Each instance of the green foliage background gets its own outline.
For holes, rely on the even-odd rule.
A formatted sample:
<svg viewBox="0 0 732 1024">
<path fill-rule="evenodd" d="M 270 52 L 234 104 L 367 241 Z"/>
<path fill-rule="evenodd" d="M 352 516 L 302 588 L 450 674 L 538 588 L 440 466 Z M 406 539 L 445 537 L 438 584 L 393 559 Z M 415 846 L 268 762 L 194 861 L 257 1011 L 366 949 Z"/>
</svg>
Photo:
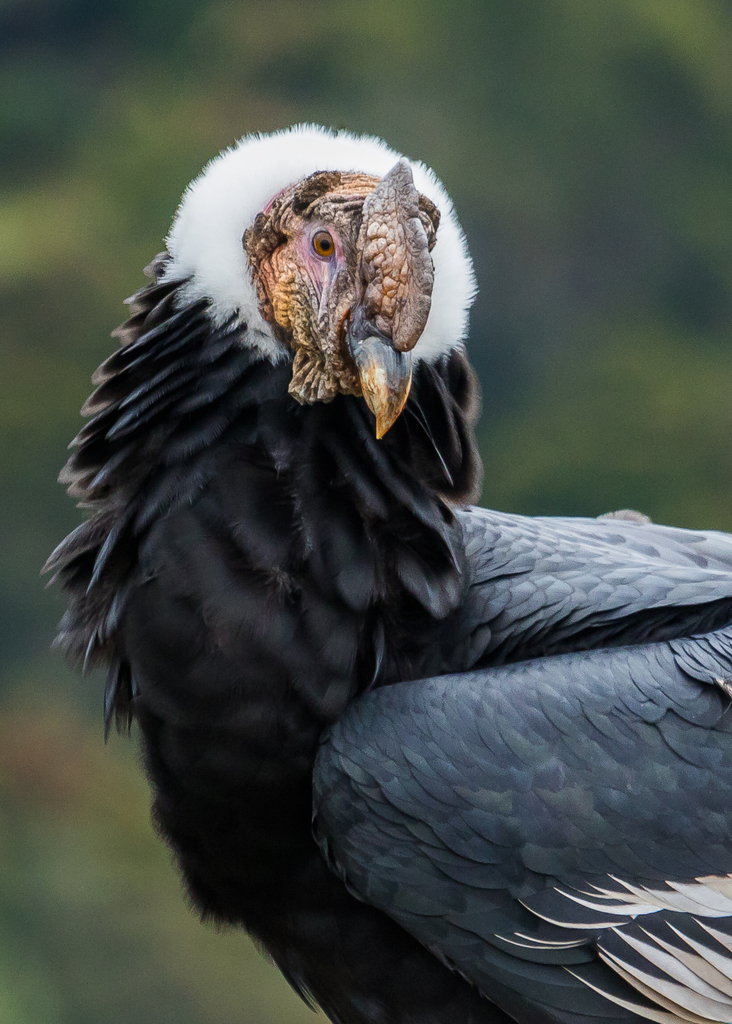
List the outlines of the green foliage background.
<svg viewBox="0 0 732 1024">
<path fill-rule="evenodd" d="M 309 120 L 383 135 L 394 147 L 433 165 L 453 195 L 473 252 L 481 286 L 469 342 L 485 395 L 480 435 L 486 468 L 484 502 L 524 513 L 593 514 L 632 505 L 667 523 L 732 529 L 732 9 L 726 0 L 244 0 L 0 0 L 0 876 L 0 1020 L 18 1024 L 136 1024 L 140 1022 L 293 1024 L 313 1018 L 241 934 L 220 935 L 188 913 L 168 856 L 149 826 L 146 787 L 131 744 L 117 737 L 103 747 L 100 722 L 101 680 L 74 677 L 48 649 L 62 601 L 42 588 L 38 567 L 80 516 L 55 482 L 94 368 L 112 348 L 107 334 L 124 316 L 120 300 L 141 284 L 141 269 L 160 247 L 181 191 L 208 158 L 246 132 Z"/>
</svg>

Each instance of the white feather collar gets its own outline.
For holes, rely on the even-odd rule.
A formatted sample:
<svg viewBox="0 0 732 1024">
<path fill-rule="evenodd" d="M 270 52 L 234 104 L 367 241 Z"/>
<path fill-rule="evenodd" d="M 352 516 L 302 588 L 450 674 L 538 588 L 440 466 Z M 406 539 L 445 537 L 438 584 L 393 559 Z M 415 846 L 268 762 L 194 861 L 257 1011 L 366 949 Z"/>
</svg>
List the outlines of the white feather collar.
<svg viewBox="0 0 732 1024">
<path fill-rule="evenodd" d="M 220 324 L 235 314 L 248 325 L 251 341 L 268 357 L 277 361 L 282 351 L 259 312 L 256 290 L 242 243 L 243 233 L 276 194 L 317 170 L 353 171 L 382 176 L 402 157 L 378 138 L 333 131 L 307 123 L 268 135 L 249 135 L 213 159 L 185 191 L 166 242 L 172 260 L 165 274 L 168 279 L 190 278 L 183 291 L 183 301 L 211 300 L 213 318 Z M 432 254 L 435 272 L 431 311 L 424 331 L 414 350 L 415 357 L 432 360 L 461 344 L 467 332 L 468 311 L 477 290 L 471 258 L 450 197 L 434 172 L 418 161 L 410 161 L 416 187 L 439 208 L 441 220 Z"/>
</svg>

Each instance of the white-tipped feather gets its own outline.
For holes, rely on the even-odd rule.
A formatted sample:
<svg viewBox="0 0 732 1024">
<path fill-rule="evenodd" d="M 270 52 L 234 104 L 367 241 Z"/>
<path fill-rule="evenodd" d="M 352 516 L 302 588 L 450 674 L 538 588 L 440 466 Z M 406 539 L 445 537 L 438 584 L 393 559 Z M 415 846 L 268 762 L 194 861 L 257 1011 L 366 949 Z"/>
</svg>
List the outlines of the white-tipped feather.
<svg viewBox="0 0 732 1024">
<path fill-rule="evenodd" d="M 176 214 L 166 243 L 172 259 L 165 276 L 171 278 L 191 277 L 183 293 L 184 301 L 211 300 L 213 317 L 219 325 L 235 315 L 248 325 L 251 342 L 273 361 L 282 356 L 281 346 L 275 341 L 269 326 L 259 313 L 256 291 L 242 244 L 243 233 L 277 193 L 314 172 L 324 170 L 353 171 L 383 176 L 402 156 L 377 138 L 332 131 L 315 125 L 300 125 L 268 135 L 249 135 L 213 159 L 187 189 Z M 465 238 L 447 192 L 434 173 L 421 162 L 409 160 L 416 187 L 440 209 L 441 221 L 432 255 L 435 271 L 432 305 L 427 324 L 414 350 L 415 357 L 431 361 L 461 344 L 467 332 L 468 312 L 476 291 L 475 277 Z"/>
<path fill-rule="evenodd" d="M 732 916 L 731 875 L 721 876 L 702 876 L 690 883 L 668 882 L 669 890 L 654 889 L 646 886 L 637 886 L 614 876 L 609 876 L 620 888 L 591 887 L 593 891 L 577 890 L 575 894 L 557 887 L 556 891 L 575 903 L 600 913 L 631 917 L 655 913 L 663 910 L 693 914 L 707 918 Z M 579 926 L 568 918 L 563 927 L 589 927 L 586 923 Z"/>
<path fill-rule="evenodd" d="M 668 941 L 648 927 L 639 926 L 648 939 L 640 939 L 625 927 L 627 921 L 607 919 L 604 914 L 629 919 L 666 912 L 688 915 L 725 949 L 732 951 L 732 938 L 703 920 L 732 917 L 732 874 L 700 876 L 689 882 L 668 881 L 665 889 L 635 885 L 610 874 L 608 887 L 591 884 L 587 890 L 566 891 L 556 886 L 554 891 L 573 903 L 597 912 L 597 918 L 589 922 L 586 915 L 575 921 L 570 906 L 560 921 L 527 906 L 540 919 L 567 929 L 604 932 L 613 938 L 622 940 L 639 956 L 626 960 L 608 947 L 602 934 L 597 939 L 597 950 L 600 958 L 632 987 L 657 1005 L 657 1010 L 618 997 L 615 993 L 591 982 L 581 972 L 564 967 L 569 973 L 611 1001 L 636 1013 L 638 1017 L 666 1024 L 683 1021 L 698 1024 L 732 1021 L 732 958 L 684 933 L 682 924 L 678 927 L 670 920 L 666 920 L 670 939 L 675 935 L 680 942 Z M 502 940 L 526 948 L 551 949 L 555 944 L 516 932 L 511 936 L 501 936 Z"/>
</svg>

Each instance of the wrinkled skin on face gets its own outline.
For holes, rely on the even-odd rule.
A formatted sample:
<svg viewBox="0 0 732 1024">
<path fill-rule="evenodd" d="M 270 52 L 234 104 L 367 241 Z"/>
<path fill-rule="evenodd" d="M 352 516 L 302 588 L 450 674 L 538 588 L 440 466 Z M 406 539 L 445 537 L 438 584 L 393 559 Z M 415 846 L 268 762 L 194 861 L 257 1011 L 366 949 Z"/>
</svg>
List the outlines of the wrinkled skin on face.
<svg viewBox="0 0 732 1024">
<path fill-rule="evenodd" d="M 252 268 L 263 316 L 272 323 L 278 336 L 295 350 L 290 392 L 301 404 L 332 400 L 339 393 L 363 396 L 376 416 L 378 437 L 383 435 L 404 406 L 411 381 L 411 351 L 423 331 L 429 314 L 434 274 L 430 255 L 439 222 L 439 213 L 431 202 L 416 192 L 408 163 L 401 161 L 383 179 L 356 173 L 318 172 L 277 195 L 244 236 L 243 243 Z"/>
</svg>

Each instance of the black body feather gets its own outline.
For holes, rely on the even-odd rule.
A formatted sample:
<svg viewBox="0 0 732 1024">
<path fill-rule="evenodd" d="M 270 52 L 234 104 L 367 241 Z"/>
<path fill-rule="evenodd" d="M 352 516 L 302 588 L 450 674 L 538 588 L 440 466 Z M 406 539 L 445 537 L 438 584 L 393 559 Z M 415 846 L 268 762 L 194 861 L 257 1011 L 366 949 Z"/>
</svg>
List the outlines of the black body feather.
<svg viewBox="0 0 732 1024">
<path fill-rule="evenodd" d="M 446 407 L 430 436 L 415 416 L 402 417 L 384 443 L 374 440 L 371 413 L 355 398 L 303 409 L 288 396 L 289 359 L 274 367 L 245 346 L 244 328 L 212 330 L 202 306 L 177 311 L 170 301 L 176 286 L 155 284 L 132 299 L 133 318 L 118 332 L 124 344 L 96 373 L 98 388 L 85 408 L 94 417 L 81 433 L 62 479 L 91 511 L 91 518 L 62 544 L 48 562 L 70 595 L 59 641 L 75 662 L 110 662 L 105 703 L 107 722 L 140 723 L 158 828 L 177 854 L 191 897 L 204 915 L 243 924 L 262 942 L 295 987 L 341 1021 L 500 1022 L 506 1018 L 385 916 L 353 898 L 323 862 L 311 835 L 311 772 L 319 735 L 360 690 L 449 668 L 441 642 L 441 628 L 462 599 L 465 573 L 458 526 L 448 504 L 474 492 L 479 468 L 470 427 L 475 401 L 472 373 L 458 356 L 416 373 L 415 402 L 432 403 L 435 390 Z"/>
<path fill-rule="evenodd" d="M 567 952 L 546 944 L 538 958 L 480 938 L 453 940 L 478 863 L 485 888 L 502 894 L 480 928 L 496 918 L 505 933 L 525 924 L 541 939 L 538 920 L 519 903 L 524 869 L 506 853 L 512 841 L 509 820 L 496 824 L 501 857 L 488 853 L 484 833 L 457 821 L 449 791 L 464 782 L 472 750 L 458 724 L 465 716 L 501 732 L 474 692 L 501 686 L 506 671 L 519 695 L 544 663 L 527 660 L 570 652 L 671 640 L 722 627 L 732 620 L 732 539 L 615 521 L 530 520 L 462 507 L 478 489 L 479 468 L 472 431 L 476 408 L 474 378 L 462 352 L 416 365 L 412 396 L 385 439 L 375 441 L 371 412 L 354 396 L 302 408 L 289 397 L 290 356 L 274 366 L 249 345 L 245 325 L 213 326 L 205 302 L 181 309 L 178 282 L 165 282 L 165 256 L 151 266 L 154 283 L 131 299 L 132 317 L 117 333 L 123 344 L 97 372 L 86 424 L 62 477 L 90 515 L 48 561 L 70 597 L 59 641 L 76 663 L 108 665 L 105 721 L 140 725 L 158 829 L 175 851 L 193 901 L 204 915 L 242 924 L 265 946 L 297 990 L 343 1024 L 440 1024 L 640 1019 L 574 978 L 567 966 L 650 1007 L 609 963 L 618 952 L 581 939 Z M 653 692 L 609 696 L 588 708 L 577 729 L 608 736 L 610 758 L 628 742 L 628 726 L 607 713 L 616 698 L 646 726 L 651 706 L 667 717 L 680 699 L 674 671 L 694 675 L 695 647 L 665 675 L 654 662 L 651 686 L 671 687 L 659 705 Z M 404 848 L 404 874 L 398 887 L 380 867 L 360 875 L 345 848 L 362 825 L 365 851 Z M 429 808 L 447 809 L 448 845 L 460 855 L 440 871 L 450 880 L 433 900 Z M 321 839 L 332 866 L 321 856 L 311 832 L 312 768 L 324 728 L 340 720 L 321 760 Z M 435 684 L 390 685 L 473 669 L 479 674 L 457 677 L 453 718 L 434 711 Z M 537 730 L 538 740 L 562 726 L 562 708 L 521 721 L 523 702 L 516 698 L 511 728 Z M 409 749 L 420 763 L 438 755 L 444 776 L 411 791 Z M 664 736 L 671 771 L 697 741 L 682 731 Z M 410 744 L 410 714 L 438 732 L 430 751 Z M 570 853 L 547 866 L 547 876 L 580 878 L 571 860 L 572 830 L 564 836 Z M 502 791 L 527 793 L 522 764 L 508 763 Z M 382 799 L 391 781 L 407 789 L 405 811 L 396 798 Z M 688 855 L 668 846 L 668 863 L 686 871 Z M 372 772 L 372 740 L 383 759 L 384 779 Z M 709 720 L 684 719 L 697 729 L 720 729 L 711 710 Z M 479 966 L 489 946 L 492 967 Z M 444 745 L 445 726 L 456 742 Z"/>
</svg>

